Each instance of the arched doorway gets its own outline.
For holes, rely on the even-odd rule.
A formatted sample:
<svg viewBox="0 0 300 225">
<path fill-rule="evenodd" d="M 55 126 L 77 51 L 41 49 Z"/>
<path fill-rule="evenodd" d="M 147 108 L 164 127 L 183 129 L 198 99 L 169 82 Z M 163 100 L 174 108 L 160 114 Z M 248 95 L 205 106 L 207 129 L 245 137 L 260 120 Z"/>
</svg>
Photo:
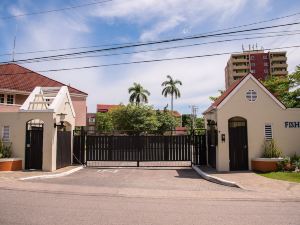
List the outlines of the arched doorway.
<svg viewBox="0 0 300 225">
<path fill-rule="evenodd" d="M 230 170 L 248 170 L 248 151 L 247 124 L 247 120 L 241 117 L 234 117 L 230 119 L 229 119 L 228 123 L 229 131 L 229 150 L 230 166 Z"/>
<path fill-rule="evenodd" d="M 32 119 L 26 123 L 26 133 L 25 154 L 25 169 L 35 169 L 40 170 L 42 169 L 43 155 L 43 135 L 44 123 L 42 120 L 38 119 Z"/>
</svg>

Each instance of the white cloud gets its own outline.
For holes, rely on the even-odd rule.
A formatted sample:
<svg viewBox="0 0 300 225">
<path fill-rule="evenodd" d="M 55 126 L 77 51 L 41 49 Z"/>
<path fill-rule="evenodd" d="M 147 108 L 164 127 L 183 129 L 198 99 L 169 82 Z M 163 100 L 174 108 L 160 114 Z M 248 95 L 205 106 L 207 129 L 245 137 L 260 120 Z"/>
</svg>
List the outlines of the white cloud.
<svg viewBox="0 0 300 225">
<path fill-rule="evenodd" d="M 37 17 L 29 17 L 21 21 L 21 25 L 18 34 L 17 51 L 64 48 L 89 45 L 90 35 L 95 35 L 98 28 L 91 23 L 89 19 L 96 16 L 109 24 L 119 22 L 133 24 L 137 31 L 140 40 L 149 40 L 162 38 L 168 34 L 174 36 L 174 29 L 180 34 L 184 30 L 192 33 L 197 28 L 210 24 L 209 30 L 213 30 L 215 24 L 219 27 L 229 27 L 228 22 L 238 18 L 239 13 L 245 13 L 244 7 L 247 1 L 239 0 L 228 1 L 192 0 L 188 1 L 176 0 L 134 0 L 130 1 L 117 1 L 96 7 L 90 11 L 85 9 L 65 13 L 49 14 Z M 171 101 L 161 96 L 161 83 L 169 73 L 174 78 L 182 80 L 183 84 L 181 88 L 182 98 L 175 100 L 175 108 L 183 112 L 189 112 L 189 105 L 194 104 L 199 106 L 199 112 L 203 111 L 210 103 L 208 96 L 217 94 L 217 89 L 224 89 L 224 68 L 229 56 L 217 56 L 204 58 L 156 63 L 138 64 L 127 66 L 112 67 L 51 73 L 45 75 L 71 85 L 88 93 L 88 111 L 93 112 L 97 103 L 117 104 L 121 102 L 128 103 L 128 88 L 134 82 L 139 82 L 151 92 L 150 103 L 161 108 Z M 120 62 L 196 55 L 241 50 L 241 46 L 258 42 L 258 46 L 272 47 L 292 45 L 298 42 L 299 36 L 291 36 L 286 38 L 270 39 L 262 39 L 244 42 L 224 43 L 157 52 L 141 53 L 123 57 L 97 58 L 88 58 L 77 60 L 47 62 L 25 65 L 35 70 L 75 67 L 104 64 L 110 62 Z M 299 49 L 292 50 L 288 55 L 289 70 L 293 69 L 299 61 L 297 57 Z M 112 37 L 112 39 L 127 40 L 127 37 Z M 240 21 L 240 24 L 250 22 Z M 261 4 L 256 7 L 263 7 Z"/>
</svg>

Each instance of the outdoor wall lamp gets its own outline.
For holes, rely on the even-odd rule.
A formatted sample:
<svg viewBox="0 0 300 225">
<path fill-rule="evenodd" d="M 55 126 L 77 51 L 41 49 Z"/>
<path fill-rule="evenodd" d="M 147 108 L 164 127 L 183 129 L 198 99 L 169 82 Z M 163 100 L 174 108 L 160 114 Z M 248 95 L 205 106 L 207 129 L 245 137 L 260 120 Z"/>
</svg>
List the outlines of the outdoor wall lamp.
<svg viewBox="0 0 300 225">
<path fill-rule="evenodd" d="M 207 125 L 210 126 L 215 126 L 218 124 L 213 120 L 207 120 Z"/>
<path fill-rule="evenodd" d="M 222 142 L 225 142 L 225 134 L 221 134 L 221 138 Z"/>
<path fill-rule="evenodd" d="M 65 127 L 64 122 L 64 121 L 66 114 L 62 113 L 58 114 L 60 120 L 59 124 L 54 123 L 54 128 L 58 127 L 60 129 L 64 128 Z"/>
</svg>

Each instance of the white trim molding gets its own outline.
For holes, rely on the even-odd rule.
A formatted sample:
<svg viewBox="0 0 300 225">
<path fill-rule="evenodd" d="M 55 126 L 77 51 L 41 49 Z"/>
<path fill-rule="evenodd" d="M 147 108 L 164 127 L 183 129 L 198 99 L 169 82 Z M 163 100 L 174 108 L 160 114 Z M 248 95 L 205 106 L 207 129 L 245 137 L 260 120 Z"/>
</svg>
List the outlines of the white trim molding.
<svg viewBox="0 0 300 225">
<path fill-rule="evenodd" d="M 287 109 L 286 108 L 272 93 L 268 90 L 250 73 L 249 73 L 234 89 L 230 94 L 226 96 L 224 100 L 217 106 L 217 109 L 219 109 L 223 107 L 231 97 L 235 95 L 242 86 L 250 79 L 252 79 L 268 96 L 272 98 L 277 105 L 283 109 Z"/>
</svg>

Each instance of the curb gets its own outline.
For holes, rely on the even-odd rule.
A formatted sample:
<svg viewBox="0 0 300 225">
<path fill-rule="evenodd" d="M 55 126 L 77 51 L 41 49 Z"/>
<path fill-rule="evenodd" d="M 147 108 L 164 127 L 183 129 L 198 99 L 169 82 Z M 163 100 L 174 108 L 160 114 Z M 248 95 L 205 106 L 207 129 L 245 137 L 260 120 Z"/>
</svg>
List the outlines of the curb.
<svg viewBox="0 0 300 225">
<path fill-rule="evenodd" d="M 78 166 L 80 167 L 77 167 L 71 170 L 65 172 L 54 174 L 42 175 L 28 177 L 18 179 L 20 180 L 23 181 L 25 180 L 38 179 L 43 179 L 56 178 L 66 176 L 76 172 L 84 168 L 83 166 Z"/>
<path fill-rule="evenodd" d="M 208 174 L 202 171 L 199 167 L 192 165 L 192 167 L 200 176 L 206 180 L 207 180 L 211 182 L 227 186 L 231 187 L 242 188 L 239 184 L 236 183 L 231 181 L 225 180 L 221 178 L 216 177 Z"/>
</svg>

